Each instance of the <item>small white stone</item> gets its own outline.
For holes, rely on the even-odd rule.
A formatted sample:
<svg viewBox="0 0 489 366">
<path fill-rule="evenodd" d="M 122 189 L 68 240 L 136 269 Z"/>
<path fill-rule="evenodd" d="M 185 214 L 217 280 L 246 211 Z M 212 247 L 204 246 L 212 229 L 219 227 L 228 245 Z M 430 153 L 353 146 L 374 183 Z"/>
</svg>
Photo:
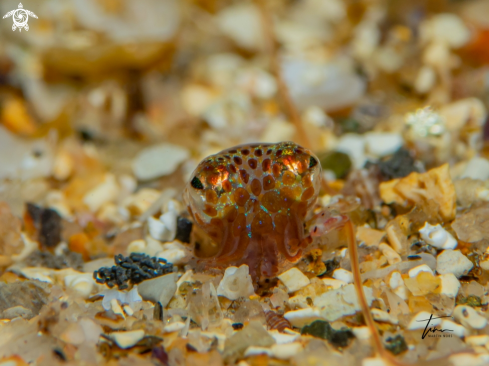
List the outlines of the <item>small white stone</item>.
<svg viewBox="0 0 489 366">
<path fill-rule="evenodd" d="M 283 317 L 288 320 L 293 327 L 301 328 L 313 322 L 313 321 L 323 319 L 318 308 L 313 308 L 309 307 L 309 308 L 302 309 L 286 312 Z"/>
<path fill-rule="evenodd" d="M 386 322 L 392 324 L 398 324 L 398 319 L 395 318 L 388 313 L 379 309 L 373 308 L 372 307 L 371 312 L 374 319 L 375 320 L 381 322 Z"/>
<path fill-rule="evenodd" d="M 119 315 L 123 318 L 125 318 L 125 315 L 123 310 L 120 304 L 117 299 L 112 299 L 110 302 L 111 306 L 111 310 L 112 310 L 114 314 Z"/>
<path fill-rule="evenodd" d="M 190 155 L 187 149 L 177 145 L 166 143 L 162 143 L 162 144 L 150 146 L 139 153 L 134 160 L 132 166 L 134 174 L 138 180 L 148 180 L 168 175 L 174 172 L 181 163 L 188 159 Z"/>
<path fill-rule="evenodd" d="M 468 273 L 473 267 L 473 263 L 464 255 L 458 250 L 445 250 L 437 256 L 437 264 L 436 271 L 440 274 L 452 273 L 458 278 Z"/>
<path fill-rule="evenodd" d="M 167 241 L 175 239 L 176 231 L 177 213 L 173 211 L 168 211 L 162 215 L 157 219 L 151 216 L 148 219 L 148 229 L 150 234 L 154 239 L 162 241 Z"/>
<path fill-rule="evenodd" d="M 182 330 L 185 326 L 185 323 L 183 322 L 178 321 L 169 324 L 164 327 L 164 333 L 170 333 Z"/>
<path fill-rule="evenodd" d="M 447 274 L 438 275 L 441 280 L 441 288 L 440 293 L 448 296 L 454 298 L 456 297 L 461 286 L 460 282 L 459 281 L 455 276 L 454 274 L 450 273 L 445 273 Z"/>
<path fill-rule="evenodd" d="M 287 288 L 289 293 L 294 292 L 310 284 L 309 278 L 304 275 L 300 270 L 294 267 L 289 270 L 277 276 Z"/>
<path fill-rule="evenodd" d="M 463 46 L 470 38 L 470 31 L 460 18 L 457 15 L 449 13 L 442 13 L 435 15 L 430 19 L 423 22 L 420 28 L 421 32 L 421 38 L 426 42 L 431 41 L 449 44 L 448 45 L 452 48 L 457 48 Z"/>
<path fill-rule="evenodd" d="M 121 348 L 124 349 L 130 348 L 140 341 L 144 336 L 144 330 L 135 330 L 133 331 L 122 331 L 114 332 L 110 334 L 111 339 Z"/>
<path fill-rule="evenodd" d="M 422 264 L 411 269 L 408 273 L 410 278 L 418 277 L 416 276 L 421 272 L 428 272 L 434 275 L 433 271 L 428 265 L 424 264 Z"/>
<path fill-rule="evenodd" d="M 443 319 L 440 326 L 440 329 L 448 329 L 452 331 L 449 333 L 457 336 L 461 338 L 465 336 L 467 332 L 466 328 L 461 325 L 454 322 L 450 320 L 444 319 Z"/>
<path fill-rule="evenodd" d="M 224 276 L 218 286 L 217 291 L 217 296 L 223 296 L 231 300 L 236 300 L 240 297 L 248 297 L 254 295 L 254 289 L 251 277 L 249 274 L 249 267 L 246 265 L 242 265 L 239 267 L 228 267 L 225 271 Z"/>
<path fill-rule="evenodd" d="M 137 290 L 137 285 L 133 289 L 128 292 L 123 291 L 119 291 L 114 289 L 107 290 L 102 292 L 101 295 L 104 296 L 102 301 L 102 305 L 105 310 L 111 310 L 111 301 L 114 299 L 118 300 L 122 304 L 129 304 L 143 301 Z"/>
<path fill-rule="evenodd" d="M 162 307 L 166 307 L 169 302 L 174 295 L 177 289 L 176 284 L 176 273 L 171 273 L 166 275 L 143 281 L 138 286 L 138 291 L 140 295 L 144 300 L 151 301 L 154 303 L 159 302 L 161 303 Z"/>
<path fill-rule="evenodd" d="M 192 257 L 192 251 L 187 247 L 177 240 L 169 243 L 162 244 L 162 251 L 155 255 L 159 258 L 164 258 L 167 262 L 172 263 L 175 265 L 179 265 L 186 264 Z"/>
<path fill-rule="evenodd" d="M 262 48 L 264 44 L 263 25 L 261 21 L 260 12 L 254 4 L 242 3 L 237 3 L 234 5 L 225 7 L 217 16 L 217 23 L 221 31 L 242 47 L 253 50 Z"/>
<path fill-rule="evenodd" d="M 361 310 L 355 289 L 354 284 L 349 284 L 336 290 L 327 291 L 313 300 L 315 306 L 320 308 L 320 313 L 322 317 L 329 321 L 334 321 L 346 315 L 352 315 Z M 363 290 L 365 294 L 369 307 L 373 300 L 373 293 L 372 288 L 363 286 Z"/>
<path fill-rule="evenodd" d="M 481 157 L 473 157 L 468 163 L 464 171 L 461 176 L 461 178 L 469 178 L 476 179 L 485 180 L 489 179 L 489 160 Z"/>
<path fill-rule="evenodd" d="M 421 236 L 424 241 L 433 246 L 440 249 L 453 249 L 457 247 L 458 242 L 451 234 L 438 224 L 433 226 L 426 222 L 424 226 L 419 231 Z"/>
<path fill-rule="evenodd" d="M 331 289 L 337 289 L 348 284 L 348 283 L 342 280 L 338 279 L 326 278 L 322 278 L 321 280 L 326 286 L 331 287 L 333 288 Z"/>
<path fill-rule="evenodd" d="M 65 342 L 69 344 L 78 345 L 76 346 L 80 345 L 85 341 L 85 337 L 83 329 L 80 324 L 76 323 L 72 323 L 68 325 L 68 326 L 63 332 L 60 336 L 60 339 Z M 0 362 L 0 366 L 4 364 Z"/>
<path fill-rule="evenodd" d="M 120 190 L 115 177 L 113 174 L 107 173 L 104 178 L 104 181 L 94 188 L 87 192 L 83 198 L 83 202 L 87 205 L 91 212 L 96 212 L 103 204 L 108 203 L 114 201 L 117 197 Z"/>
<path fill-rule="evenodd" d="M 460 353 L 449 356 L 448 360 L 450 365 L 457 366 L 486 366 L 489 362 L 489 358 L 487 353 L 478 354 L 468 353 Z"/>
<path fill-rule="evenodd" d="M 353 275 L 350 271 L 340 268 L 333 271 L 333 278 L 344 282 L 348 284 L 353 282 Z"/>
<path fill-rule="evenodd" d="M 134 310 L 128 305 L 126 304 L 122 306 L 123 309 L 125 314 L 127 314 L 129 316 L 133 316 L 134 312 Z"/>
<path fill-rule="evenodd" d="M 474 329 L 481 329 L 485 327 L 487 323 L 487 319 L 479 314 L 476 310 L 469 306 L 459 305 L 454 308 L 453 315 L 457 321 L 459 321 L 463 326 L 468 327 Z"/>
<path fill-rule="evenodd" d="M 389 264 L 391 265 L 402 261 L 401 257 L 400 256 L 392 247 L 385 243 L 381 243 L 380 245 L 379 243 L 379 248 L 384 256 L 385 256 Z"/>
<path fill-rule="evenodd" d="M 53 283 L 53 278 L 50 276 L 54 276 L 54 271 L 50 269 L 46 268 L 38 267 L 28 267 L 21 270 L 20 269 L 21 274 L 27 278 L 33 280 L 37 280 L 42 282 Z"/>
<path fill-rule="evenodd" d="M 362 326 L 360 327 L 354 327 L 351 329 L 354 334 L 356 338 L 363 340 L 367 340 L 371 339 L 372 335 L 369 327 L 367 326 Z"/>
<path fill-rule="evenodd" d="M 484 270 L 489 271 L 489 259 L 488 259 L 484 261 L 482 261 L 479 263 L 481 268 Z"/>
<path fill-rule="evenodd" d="M 276 344 L 272 345 L 271 350 L 272 356 L 278 359 L 285 360 L 286 360 L 290 358 L 303 351 L 304 347 L 300 342 L 292 342 L 294 343 L 280 344 Z"/>
<path fill-rule="evenodd" d="M 377 132 L 369 132 L 364 135 L 366 144 L 366 148 L 368 149 L 368 152 L 378 157 L 382 157 L 393 154 L 403 146 L 404 142 L 403 138 L 400 133 Z"/>
<path fill-rule="evenodd" d="M 425 311 L 421 311 L 414 316 L 410 322 L 407 329 L 412 330 L 421 329 L 425 329 L 427 322 L 430 318 L 431 314 Z M 431 328 L 432 327 L 441 325 L 442 320 L 441 318 L 437 318 L 433 316 L 429 323 Z"/>
</svg>

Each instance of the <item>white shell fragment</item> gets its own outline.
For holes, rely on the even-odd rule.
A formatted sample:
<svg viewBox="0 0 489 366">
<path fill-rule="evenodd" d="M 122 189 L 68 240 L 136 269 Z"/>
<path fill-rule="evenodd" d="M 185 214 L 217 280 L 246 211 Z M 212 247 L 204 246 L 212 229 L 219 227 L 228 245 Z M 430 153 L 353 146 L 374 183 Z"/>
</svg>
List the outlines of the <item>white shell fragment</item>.
<svg viewBox="0 0 489 366">
<path fill-rule="evenodd" d="M 88 298 L 94 288 L 96 284 L 92 273 L 81 273 L 79 274 L 67 275 L 64 279 L 65 286 L 73 289 L 83 296 L 84 298 Z"/>
<path fill-rule="evenodd" d="M 454 308 L 453 315 L 457 321 L 461 323 L 465 327 L 476 329 L 481 329 L 485 327 L 487 323 L 487 319 L 479 314 L 476 310 L 469 306 L 459 305 Z"/>
<path fill-rule="evenodd" d="M 400 133 L 396 133 L 378 132 L 370 132 L 365 134 L 366 147 L 368 152 L 378 157 L 383 157 L 394 153 L 398 150 L 403 146 L 404 141 Z"/>
<path fill-rule="evenodd" d="M 190 249 L 177 240 L 169 243 L 162 244 L 162 251 L 156 254 L 157 257 L 165 259 L 166 261 L 175 265 L 185 264 L 191 259 L 192 253 Z"/>
<path fill-rule="evenodd" d="M 141 282 L 138 286 L 138 291 L 142 298 L 147 301 L 152 301 L 153 303 L 160 302 L 163 308 L 168 304 L 175 293 L 177 289 L 176 282 L 177 277 L 176 273 L 171 273 L 166 275 L 165 275 Z"/>
<path fill-rule="evenodd" d="M 344 282 L 347 283 L 352 283 L 353 281 L 353 275 L 350 271 L 340 268 L 333 271 L 333 278 Z"/>
<path fill-rule="evenodd" d="M 120 348 L 125 349 L 130 348 L 140 341 L 144 336 L 144 330 L 135 330 L 131 331 L 124 331 L 114 332 L 109 335 Z"/>
<path fill-rule="evenodd" d="M 379 243 L 379 248 L 384 256 L 385 256 L 389 264 L 391 265 L 402 261 L 401 257 L 392 247 L 385 243 L 381 243 L 380 245 Z"/>
<path fill-rule="evenodd" d="M 473 267 L 473 263 L 464 255 L 458 250 L 445 250 L 437 256 L 437 264 L 436 271 L 440 274 L 452 273 L 458 278 L 468 273 Z"/>
<path fill-rule="evenodd" d="M 138 292 L 136 285 L 133 289 L 128 292 L 113 289 L 107 290 L 101 293 L 104 297 L 102 301 L 102 305 L 105 310 L 111 310 L 111 302 L 114 298 L 121 304 L 129 304 L 142 301 L 142 299 Z"/>
<path fill-rule="evenodd" d="M 247 265 L 243 265 L 239 267 L 228 267 L 225 272 L 223 278 L 218 286 L 217 291 L 218 296 L 223 296 L 231 300 L 236 300 L 240 297 L 248 297 L 254 294 L 254 290 L 252 280 L 249 274 L 249 268 Z"/>
<path fill-rule="evenodd" d="M 138 179 L 143 181 L 153 179 L 173 173 L 180 164 L 189 158 L 189 153 L 187 149 L 177 145 L 166 143 L 151 146 L 141 151 L 137 156 L 133 162 L 132 168 L 135 175 Z"/>
<path fill-rule="evenodd" d="M 457 241 L 451 234 L 438 224 L 433 226 L 426 222 L 424 226 L 419 231 L 421 236 L 424 241 L 433 246 L 440 249 L 454 249 L 458 245 Z"/>
<path fill-rule="evenodd" d="M 289 270 L 285 272 L 278 276 L 277 276 L 287 288 L 289 293 L 294 292 L 310 284 L 309 278 L 304 275 L 298 268 L 294 267 Z"/>
</svg>

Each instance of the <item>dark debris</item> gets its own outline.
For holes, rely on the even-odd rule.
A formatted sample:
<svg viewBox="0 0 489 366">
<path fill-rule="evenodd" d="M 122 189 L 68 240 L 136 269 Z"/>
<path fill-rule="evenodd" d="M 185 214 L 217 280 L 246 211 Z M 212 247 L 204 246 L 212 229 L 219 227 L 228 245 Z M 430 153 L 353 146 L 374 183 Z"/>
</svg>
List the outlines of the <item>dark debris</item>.
<svg viewBox="0 0 489 366">
<path fill-rule="evenodd" d="M 176 239 L 184 243 L 190 243 L 190 236 L 192 229 L 192 225 L 193 225 L 191 221 L 183 217 L 178 217 L 177 222 L 177 226 Z"/>
<path fill-rule="evenodd" d="M 54 209 L 40 207 L 31 203 L 27 203 L 27 211 L 34 222 L 35 227 L 38 231 L 40 244 L 44 247 L 51 248 L 59 244 L 61 240 L 62 222 L 61 216 Z"/>
<path fill-rule="evenodd" d="M 383 180 L 390 180 L 398 178 L 402 178 L 408 175 L 413 172 L 417 172 L 418 171 L 415 166 L 415 161 L 407 149 L 401 148 L 396 152 L 392 155 L 385 159 L 379 160 L 377 163 L 367 162 L 366 166 L 367 168 L 372 165 L 376 165 L 379 167 L 380 173 Z"/>
<path fill-rule="evenodd" d="M 173 272 L 173 264 L 167 262 L 162 258 L 151 257 L 141 253 L 131 253 L 129 257 L 125 257 L 122 255 L 115 255 L 115 261 L 116 265 L 111 267 L 103 267 L 96 271 L 94 271 L 94 278 L 97 283 L 105 284 L 110 288 L 111 288 L 117 285 L 120 291 L 129 287 L 129 282 L 133 284 L 137 284 L 145 280 L 157 277 Z"/>
<path fill-rule="evenodd" d="M 327 340 L 336 347 L 346 347 L 354 336 L 353 332 L 349 329 L 345 328 L 338 330 L 333 329 L 330 324 L 326 321 L 321 320 L 317 320 L 312 323 L 302 328 L 301 334 L 306 334 L 310 335 Z"/>
<path fill-rule="evenodd" d="M 407 344 L 403 336 L 401 335 L 396 335 L 394 338 L 390 337 L 386 339 L 386 343 L 385 348 L 389 351 L 395 355 L 397 355 L 407 350 L 408 348 Z"/>
<path fill-rule="evenodd" d="M 36 250 L 23 261 L 30 267 L 43 267 L 55 269 L 73 268 L 80 271 L 82 270 L 84 262 L 81 254 L 73 252 L 67 252 L 61 255 L 55 255 L 49 252 L 45 252 Z"/>
</svg>

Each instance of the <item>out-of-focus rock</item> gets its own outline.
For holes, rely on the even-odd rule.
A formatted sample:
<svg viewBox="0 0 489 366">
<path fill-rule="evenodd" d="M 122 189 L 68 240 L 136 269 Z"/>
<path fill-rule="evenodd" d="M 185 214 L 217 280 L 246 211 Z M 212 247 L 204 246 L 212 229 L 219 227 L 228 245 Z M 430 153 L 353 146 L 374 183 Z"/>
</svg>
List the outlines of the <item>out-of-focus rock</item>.
<svg viewBox="0 0 489 366">
<path fill-rule="evenodd" d="M 451 225 L 460 240 L 466 242 L 473 243 L 485 239 L 489 239 L 489 204 L 482 205 L 483 206 L 471 209 L 470 211 L 456 218 Z"/>
<path fill-rule="evenodd" d="M 188 159 L 189 155 L 188 150 L 177 145 L 166 143 L 164 143 L 146 148 L 137 155 L 133 163 L 133 172 L 139 180 L 148 180 L 171 174 L 175 171 L 179 164 Z"/>
<path fill-rule="evenodd" d="M 456 208 L 456 201 L 455 188 L 450 177 L 448 163 L 436 168 L 432 169 L 425 173 L 412 173 L 404 178 L 391 180 L 380 184 L 380 195 L 384 202 L 389 203 L 396 203 L 406 207 L 411 207 L 415 205 L 426 205 L 428 200 L 433 200 L 438 206 L 437 210 L 442 219 L 446 221 L 452 220 L 455 216 Z"/>
<path fill-rule="evenodd" d="M 28 310 L 20 312 L 22 313 L 9 311 L 11 315 L 18 314 L 21 316 L 29 318 L 38 315 L 43 305 L 47 304 L 49 290 L 43 284 L 38 281 L 22 281 L 24 282 L 4 283 L 0 283 L 0 315 L 1 319 L 5 316 L 5 312 L 14 307 L 21 307 Z"/>
</svg>

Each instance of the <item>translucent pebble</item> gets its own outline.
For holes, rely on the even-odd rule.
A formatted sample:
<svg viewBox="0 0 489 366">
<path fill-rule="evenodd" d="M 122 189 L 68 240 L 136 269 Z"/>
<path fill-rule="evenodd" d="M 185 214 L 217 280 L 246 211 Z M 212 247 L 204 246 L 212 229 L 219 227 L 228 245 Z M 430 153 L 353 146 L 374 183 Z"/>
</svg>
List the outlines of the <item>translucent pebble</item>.
<svg viewBox="0 0 489 366">
<path fill-rule="evenodd" d="M 252 321 L 250 324 L 230 337 L 226 339 L 224 352 L 223 355 L 226 361 L 233 361 L 242 356 L 248 347 L 254 346 L 257 347 L 271 347 L 275 342 L 274 338 L 267 332 L 259 322 Z"/>
<path fill-rule="evenodd" d="M 440 274 L 452 273 L 458 278 L 468 273 L 473 267 L 473 263 L 464 255 L 458 250 L 444 250 L 437 258 L 437 266 L 436 271 Z"/>
<path fill-rule="evenodd" d="M 252 280 L 249 274 L 249 268 L 247 265 L 243 265 L 239 267 L 228 267 L 225 272 L 224 276 L 219 285 L 217 289 L 217 293 L 219 296 L 223 296 L 231 300 L 236 300 L 240 297 L 248 297 L 254 294 L 254 290 Z"/>
<path fill-rule="evenodd" d="M 456 218 L 451 225 L 457 236 L 461 240 L 466 242 L 473 243 L 485 239 L 489 239 L 489 207 L 486 203 L 484 206 L 472 209 L 468 212 Z"/>
<path fill-rule="evenodd" d="M 154 303 L 159 302 L 163 308 L 169 303 L 171 299 L 174 295 L 177 289 L 176 283 L 177 277 L 176 273 L 170 273 L 165 275 L 161 276 L 141 282 L 138 286 L 138 292 L 144 300 L 151 301 Z"/>
<path fill-rule="evenodd" d="M 196 289 L 191 293 L 187 295 L 188 301 L 188 309 L 189 315 L 194 322 L 201 326 L 202 330 L 206 330 L 210 327 L 217 327 L 222 323 L 223 316 L 217 293 L 215 288 L 212 282 L 209 281 L 204 283 L 200 289 Z"/>
</svg>

